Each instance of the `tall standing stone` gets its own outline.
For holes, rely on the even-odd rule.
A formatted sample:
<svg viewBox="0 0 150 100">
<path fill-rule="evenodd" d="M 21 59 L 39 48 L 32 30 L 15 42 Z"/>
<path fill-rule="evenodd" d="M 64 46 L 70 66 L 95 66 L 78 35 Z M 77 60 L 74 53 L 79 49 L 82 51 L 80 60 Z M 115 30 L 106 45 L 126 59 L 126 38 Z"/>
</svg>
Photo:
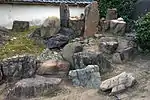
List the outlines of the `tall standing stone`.
<svg viewBox="0 0 150 100">
<path fill-rule="evenodd" d="M 60 17 L 61 23 L 61 27 L 69 27 L 69 20 L 70 14 L 68 5 L 64 3 L 61 3 L 60 6 Z"/>
<path fill-rule="evenodd" d="M 95 1 L 90 4 L 86 6 L 85 11 L 85 26 L 84 37 L 92 36 L 96 33 L 97 33 L 98 30 L 99 16 L 98 3 Z"/>
</svg>

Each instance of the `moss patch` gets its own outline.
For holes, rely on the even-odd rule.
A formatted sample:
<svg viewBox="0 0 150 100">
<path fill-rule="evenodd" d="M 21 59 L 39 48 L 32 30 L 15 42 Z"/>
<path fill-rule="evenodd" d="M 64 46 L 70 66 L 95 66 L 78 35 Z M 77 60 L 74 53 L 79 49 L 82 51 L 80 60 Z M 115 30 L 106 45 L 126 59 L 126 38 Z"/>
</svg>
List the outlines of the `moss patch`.
<svg viewBox="0 0 150 100">
<path fill-rule="evenodd" d="M 12 32 L 10 37 L 11 37 L 10 41 L 9 41 L 4 45 L 0 48 L 0 59 L 1 59 L 9 57 L 19 54 L 23 54 L 27 53 L 37 55 L 42 52 L 43 49 L 45 48 L 44 45 L 38 45 L 32 40 L 28 38 L 28 34 L 29 34 L 34 31 L 36 27 L 30 27 L 30 29 L 28 31 L 24 32 Z"/>
</svg>

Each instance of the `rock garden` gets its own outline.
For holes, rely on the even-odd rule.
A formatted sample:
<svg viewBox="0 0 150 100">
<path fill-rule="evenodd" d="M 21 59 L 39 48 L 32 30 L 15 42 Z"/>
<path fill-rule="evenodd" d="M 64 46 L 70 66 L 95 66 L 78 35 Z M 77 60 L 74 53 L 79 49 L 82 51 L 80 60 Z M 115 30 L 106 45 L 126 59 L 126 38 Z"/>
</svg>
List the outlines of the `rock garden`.
<svg viewBox="0 0 150 100">
<path fill-rule="evenodd" d="M 0 26 L 0 100 L 149 100 L 150 96 L 150 56 L 149 49 L 150 33 L 149 29 L 150 23 L 150 14 L 148 13 L 136 21 L 130 18 L 131 13 L 127 12 L 127 8 L 132 11 L 131 7 L 135 2 L 134 0 L 126 1 L 129 4 L 122 4 L 122 3 L 115 5 L 118 0 L 113 0 L 104 4 L 105 0 L 101 0 L 102 3 L 95 1 L 85 7 L 84 14 L 81 14 L 80 18 L 71 18 L 70 15 L 69 6 L 64 3 L 60 4 L 60 19 L 53 16 L 47 18 L 41 26 L 30 26 L 30 23 L 26 21 L 14 21 L 12 29 L 10 30 Z M 125 10 L 121 13 L 121 7 Z M 105 5 L 107 9 L 103 9 Z"/>
</svg>

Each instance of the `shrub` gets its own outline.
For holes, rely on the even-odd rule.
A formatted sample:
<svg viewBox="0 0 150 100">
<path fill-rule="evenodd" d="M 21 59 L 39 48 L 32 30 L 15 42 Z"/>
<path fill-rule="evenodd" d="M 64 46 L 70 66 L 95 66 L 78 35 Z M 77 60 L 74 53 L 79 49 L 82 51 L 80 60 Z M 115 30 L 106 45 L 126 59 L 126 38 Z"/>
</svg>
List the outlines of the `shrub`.
<svg viewBox="0 0 150 100">
<path fill-rule="evenodd" d="M 137 41 L 138 45 L 142 48 L 140 49 L 146 50 L 150 50 L 150 12 L 148 13 L 144 16 L 140 18 L 136 21 L 136 26 L 135 24 L 136 29 L 135 27 L 136 31 L 137 35 L 136 33 Z"/>
<path fill-rule="evenodd" d="M 119 17 L 125 18 L 123 19 L 128 22 L 132 21 L 131 18 L 132 13 L 135 3 L 137 0 L 99 0 L 99 5 L 101 18 L 102 16 L 103 18 L 106 14 L 108 8 L 117 8 L 118 13 Z"/>
</svg>

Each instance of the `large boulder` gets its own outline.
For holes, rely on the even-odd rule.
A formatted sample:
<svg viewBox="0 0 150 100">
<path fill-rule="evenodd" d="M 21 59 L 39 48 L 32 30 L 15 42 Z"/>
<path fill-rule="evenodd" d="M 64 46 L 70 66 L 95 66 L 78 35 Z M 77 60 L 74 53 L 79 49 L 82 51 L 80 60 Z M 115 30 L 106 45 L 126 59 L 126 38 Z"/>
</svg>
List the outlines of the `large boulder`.
<svg viewBox="0 0 150 100">
<path fill-rule="evenodd" d="M 1 63 L 2 70 L 1 68 L 2 71 L 3 69 L 3 73 L 8 79 L 8 80 L 12 81 L 17 80 L 21 80 L 19 79 L 33 77 L 35 75 L 36 69 L 37 69 L 39 65 L 39 61 L 35 59 L 37 58 L 31 55 L 16 55 L 18 56 L 14 56 L 10 58 L 4 59 Z"/>
<path fill-rule="evenodd" d="M 63 58 L 69 62 L 70 62 L 73 67 L 74 65 L 73 60 L 72 56 L 73 58 L 74 53 L 81 52 L 83 49 L 82 45 L 80 44 L 82 43 L 76 42 L 72 43 L 70 43 L 65 46 L 62 51 Z"/>
<path fill-rule="evenodd" d="M 74 69 L 80 69 L 84 68 L 89 65 L 98 65 L 99 67 L 99 71 L 103 73 L 106 72 L 110 71 L 111 67 L 112 69 L 110 62 L 103 56 L 101 52 L 92 52 L 90 51 L 86 52 L 87 51 L 83 52 L 75 53 L 73 57 L 74 64 L 73 68 L 74 66 Z"/>
<path fill-rule="evenodd" d="M 99 88 L 99 86 L 101 82 L 101 77 L 99 71 L 99 66 L 95 65 L 88 65 L 88 66 L 82 69 L 71 70 L 69 73 L 69 76 L 72 80 L 73 85 L 86 87 L 87 88 L 95 88 L 95 89 Z"/>
<path fill-rule="evenodd" d="M 39 60 L 43 62 L 49 60 L 63 60 L 63 58 L 60 53 L 60 52 L 49 50 L 48 48 L 44 50 L 43 51 L 37 58 Z"/>
<path fill-rule="evenodd" d="M 37 76 L 34 78 L 29 78 L 23 79 L 17 82 L 8 92 L 7 97 L 6 95 L 6 100 L 26 100 L 28 98 L 40 96 L 44 95 L 44 93 L 52 93 L 58 89 L 59 88 L 58 84 L 59 85 L 61 81 L 61 79 L 57 78 L 46 78 L 41 76 Z M 12 99 L 14 98 L 19 98 L 17 99 Z"/>
<path fill-rule="evenodd" d="M 110 32 L 115 35 L 120 36 L 124 36 L 125 34 L 126 26 L 126 22 L 121 18 L 116 19 L 118 20 L 111 20 L 110 23 Z"/>
<path fill-rule="evenodd" d="M 40 64 L 42 65 L 38 68 L 37 73 L 39 75 L 57 75 L 59 77 L 63 77 L 67 76 L 67 75 L 69 71 L 70 64 L 69 63 L 65 61 L 53 60 L 48 60 L 46 61 Z"/>
<path fill-rule="evenodd" d="M 119 93 L 120 92 L 124 90 L 129 87 L 131 87 L 135 82 L 135 78 L 131 75 L 133 74 L 129 73 L 124 72 L 120 74 L 107 80 L 103 81 L 101 85 L 100 86 L 100 90 L 105 91 L 112 89 L 111 90 L 111 94 Z"/>
<path fill-rule="evenodd" d="M 41 27 L 40 29 L 41 31 L 41 37 L 44 38 L 48 38 L 58 33 L 60 29 L 60 20 L 56 17 L 48 17 L 44 22 Z"/>
<path fill-rule="evenodd" d="M 13 23 L 13 25 L 12 30 L 16 32 L 23 32 L 28 30 L 29 28 L 29 22 L 27 21 L 19 21 L 15 20 Z"/>
<path fill-rule="evenodd" d="M 86 6 L 85 11 L 85 24 L 84 37 L 92 36 L 96 33 L 98 32 L 98 28 L 99 18 L 99 14 L 98 5 L 97 1 L 95 1 L 90 4 Z"/>
<path fill-rule="evenodd" d="M 117 39 L 113 37 L 102 37 L 101 39 L 100 37 L 99 44 L 99 49 L 103 52 L 110 54 L 114 53 L 117 49 L 118 48 L 118 44 L 119 44 Z"/>
</svg>

